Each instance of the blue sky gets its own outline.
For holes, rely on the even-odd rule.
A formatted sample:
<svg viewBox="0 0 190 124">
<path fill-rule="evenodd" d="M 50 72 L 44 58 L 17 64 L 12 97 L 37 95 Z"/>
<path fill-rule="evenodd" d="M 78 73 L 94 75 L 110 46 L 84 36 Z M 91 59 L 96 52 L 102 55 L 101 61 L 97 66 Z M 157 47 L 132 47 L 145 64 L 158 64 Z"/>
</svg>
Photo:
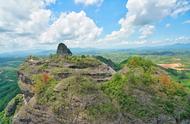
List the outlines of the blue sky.
<svg viewBox="0 0 190 124">
<path fill-rule="evenodd" d="M 127 12 L 126 3 L 127 5 L 127 0 L 120 0 L 116 1 L 112 0 L 105 0 L 101 5 L 97 6 L 85 6 L 82 4 L 80 4 L 76 5 L 74 1 L 70 0 L 59 0 L 54 4 L 48 7 L 50 9 L 57 14 L 58 17 L 62 12 L 70 12 L 72 11 L 79 12 L 82 10 L 86 12 L 87 16 L 94 20 L 94 21 L 99 27 L 103 27 L 104 30 L 103 31 L 102 35 L 105 36 L 105 35 L 110 33 L 115 30 L 119 30 L 120 26 L 119 23 L 118 23 L 121 18 L 124 17 Z M 167 17 L 162 20 L 159 21 L 161 22 L 156 23 L 157 28 L 156 33 L 157 36 L 155 38 L 167 37 L 168 35 L 173 36 L 171 35 L 180 36 L 186 36 L 190 35 L 190 26 L 188 23 L 184 24 L 183 23 L 188 20 L 190 20 L 190 12 L 187 12 L 177 17 Z M 166 26 L 168 24 L 170 25 L 167 29 Z M 161 37 L 158 35 L 162 35 Z"/>
<path fill-rule="evenodd" d="M 5 0 L 7 1 L 0 0 L 0 48 L 1 52 L 6 51 L 11 51 L 29 49 L 49 49 L 56 46 L 59 42 L 63 42 L 70 47 L 77 47 L 114 48 L 128 48 L 146 46 L 154 46 L 181 43 L 190 43 L 190 0 L 121 0 L 34 0 Z"/>
<path fill-rule="evenodd" d="M 82 10 L 86 12 L 87 16 L 94 20 L 94 21 L 99 27 L 103 27 L 104 29 L 103 35 L 109 34 L 110 33 L 115 30 L 119 30 L 120 25 L 119 27 L 118 21 L 126 14 L 127 10 L 125 6 L 127 2 L 127 0 L 118 0 L 117 2 L 113 0 L 108 0 L 104 1 L 101 5 L 97 6 L 98 5 L 83 6 L 85 5 L 81 4 L 76 5 L 74 1 L 70 0 L 59 0 L 54 4 L 48 7 L 50 9 L 57 14 L 58 17 L 60 13 L 65 12 L 70 12 L 72 11 L 79 12 Z"/>
</svg>

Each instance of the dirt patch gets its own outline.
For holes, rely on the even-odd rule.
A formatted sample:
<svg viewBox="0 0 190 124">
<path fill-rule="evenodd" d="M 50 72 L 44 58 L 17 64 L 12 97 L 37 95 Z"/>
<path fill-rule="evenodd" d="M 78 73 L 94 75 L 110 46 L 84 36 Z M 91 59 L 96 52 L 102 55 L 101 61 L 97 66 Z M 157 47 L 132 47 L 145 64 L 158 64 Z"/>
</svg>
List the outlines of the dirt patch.
<svg viewBox="0 0 190 124">
<path fill-rule="evenodd" d="M 158 64 L 158 66 L 160 66 L 166 69 L 170 69 L 179 70 L 179 71 L 182 70 L 188 70 L 190 69 L 186 69 L 183 64 L 179 63 L 173 63 L 169 64 Z"/>
</svg>

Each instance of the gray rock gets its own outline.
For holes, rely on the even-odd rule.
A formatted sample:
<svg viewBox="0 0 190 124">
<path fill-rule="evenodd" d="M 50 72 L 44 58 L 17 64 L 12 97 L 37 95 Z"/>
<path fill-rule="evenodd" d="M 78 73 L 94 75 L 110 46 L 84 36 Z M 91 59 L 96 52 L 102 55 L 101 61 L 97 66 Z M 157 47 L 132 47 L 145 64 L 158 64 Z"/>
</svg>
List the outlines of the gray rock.
<svg viewBox="0 0 190 124">
<path fill-rule="evenodd" d="M 62 43 L 61 42 L 58 46 L 57 50 L 57 54 L 60 55 L 64 56 L 68 55 L 72 55 L 72 51 L 71 53 L 70 49 L 68 49 L 66 45 Z"/>
</svg>

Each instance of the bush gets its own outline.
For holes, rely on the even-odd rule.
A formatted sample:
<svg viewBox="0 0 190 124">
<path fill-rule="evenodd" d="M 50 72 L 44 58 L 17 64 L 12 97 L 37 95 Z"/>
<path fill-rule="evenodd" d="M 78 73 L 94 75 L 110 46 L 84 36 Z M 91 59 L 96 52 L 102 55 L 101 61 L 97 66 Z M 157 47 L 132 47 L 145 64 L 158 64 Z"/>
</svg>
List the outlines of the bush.
<svg viewBox="0 0 190 124">
<path fill-rule="evenodd" d="M 141 57 L 130 57 L 126 60 L 125 60 L 122 62 L 120 64 L 121 67 L 126 66 L 127 66 L 132 69 L 135 68 L 139 67 L 143 68 L 145 72 L 149 71 L 153 71 L 152 70 L 154 66 L 154 63 L 153 65 L 152 61 L 144 59 Z"/>
</svg>

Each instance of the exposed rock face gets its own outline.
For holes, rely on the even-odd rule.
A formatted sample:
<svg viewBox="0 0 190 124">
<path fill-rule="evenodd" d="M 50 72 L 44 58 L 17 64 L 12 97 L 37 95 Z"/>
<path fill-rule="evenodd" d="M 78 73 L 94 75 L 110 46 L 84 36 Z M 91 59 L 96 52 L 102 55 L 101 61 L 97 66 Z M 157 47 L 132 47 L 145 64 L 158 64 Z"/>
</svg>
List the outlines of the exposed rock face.
<svg viewBox="0 0 190 124">
<path fill-rule="evenodd" d="M 98 123 L 105 123 L 116 124 L 121 120 L 122 116 L 112 104 L 109 98 L 104 95 L 96 86 L 97 83 L 102 83 L 110 79 L 115 72 L 112 68 L 96 59 L 93 57 L 85 57 L 65 56 L 65 51 L 63 56 L 58 56 L 54 58 L 42 59 L 37 62 L 41 64 L 33 64 L 29 61 L 25 61 L 22 65 L 18 73 L 19 79 L 19 85 L 24 96 L 25 105 L 21 107 L 19 111 L 15 115 L 13 119 L 13 124 L 23 124 L 27 123 L 36 124 L 56 124 L 67 123 L 74 124 L 81 123 L 79 124 Z M 116 111 L 114 115 L 116 119 L 109 119 L 108 115 L 104 115 L 98 120 L 93 120 L 89 115 L 88 111 L 94 106 L 107 105 L 107 104 L 113 107 Z M 41 103 L 41 98 L 45 98 L 45 96 L 40 96 L 46 91 L 39 91 L 37 94 L 36 88 L 42 85 L 35 85 L 43 80 L 44 72 L 49 72 L 49 76 L 53 78 L 56 86 L 51 86 L 51 91 L 52 93 L 45 103 Z M 48 83 L 44 83 L 48 86 L 44 86 L 44 90 L 49 89 Z M 71 52 L 67 53 L 67 55 Z"/>
<path fill-rule="evenodd" d="M 33 81 L 27 76 L 23 73 L 18 71 L 17 73 L 19 78 L 19 80 L 18 84 L 20 88 L 22 93 L 24 94 L 25 102 L 28 102 L 30 99 L 31 98 L 34 96 L 34 92 L 32 87 L 33 83 Z"/>
<path fill-rule="evenodd" d="M 64 56 L 68 55 L 72 55 L 72 51 L 71 53 L 70 49 L 68 49 L 66 45 L 62 43 L 61 42 L 58 46 L 57 50 L 57 54 L 60 55 Z"/>
</svg>

